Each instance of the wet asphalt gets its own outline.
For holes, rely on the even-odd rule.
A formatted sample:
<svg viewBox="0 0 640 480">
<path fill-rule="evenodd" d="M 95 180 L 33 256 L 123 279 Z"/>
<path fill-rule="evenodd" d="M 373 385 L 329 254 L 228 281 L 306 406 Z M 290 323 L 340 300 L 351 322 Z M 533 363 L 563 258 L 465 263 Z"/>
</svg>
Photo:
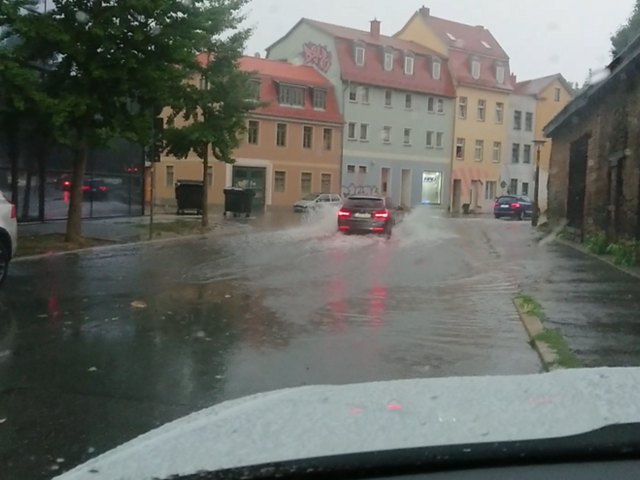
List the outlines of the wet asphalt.
<svg viewBox="0 0 640 480">
<path fill-rule="evenodd" d="M 511 301 L 521 287 L 542 294 L 544 281 L 567 282 L 572 260 L 560 245 L 539 246 L 527 223 L 483 218 L 447 219 L 419 209 L 395 229 L 392 239 L 335 234 L 335 215 L 322 215 L 280 231 L 254 231 L 240 235 L 141 244 L 13 263 L 9 280 L 0 292 L 0 461 L 3 479 L 43 479 L 51 477 L 155 427 L 199 409 L 258 392 L 312 384 L 337 384 L 423 377 L 539 373 L 540 367 Z"/>
</svg>

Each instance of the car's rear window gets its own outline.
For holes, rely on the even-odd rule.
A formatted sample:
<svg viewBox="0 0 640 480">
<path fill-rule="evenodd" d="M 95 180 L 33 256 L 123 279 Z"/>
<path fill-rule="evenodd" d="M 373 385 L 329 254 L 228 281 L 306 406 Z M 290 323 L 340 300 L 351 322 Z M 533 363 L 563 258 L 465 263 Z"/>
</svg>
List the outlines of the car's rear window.
<svg viewBox="0 0 640 480">
<path fill-rule="evenodd" d="M 349 198 L 344 202 L 344 207 L 351 208 L 384 208 L 384 202 L 382 199 L 366 198 Z"/>
<path fill-rule="evenodd" d="M 511 196 L 502 196 L 504 197 L 499 197 L 497 201 L 499 203 L 510 203 L 515 202 L 518 200 L 517 197 Z"/>
</svg>

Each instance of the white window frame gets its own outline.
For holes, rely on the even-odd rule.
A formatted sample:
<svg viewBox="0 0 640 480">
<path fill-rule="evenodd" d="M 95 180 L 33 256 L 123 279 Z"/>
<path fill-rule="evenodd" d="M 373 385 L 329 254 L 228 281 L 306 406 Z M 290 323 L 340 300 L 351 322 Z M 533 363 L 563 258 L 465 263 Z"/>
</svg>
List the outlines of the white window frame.
<svg viewBox="0 0 640 480">
<path fill-rule="evenodd" d="M 357 85 L 351 84 L 349 87 L 349 102 L 353 103 L 357 103 L 358 99 L 358 87 Z M 354 98 L 352 98 L 352 93 L 353 95 Z"/>
<path fill-rule="evenodd" d="M 365 86 L 361 86 L 360 89 L 360 93 L 361 103 L 365 104 L 369 104 L 370 102 L 369 97 L 370 99 L 370 91 L 369 87 Z"/>
<path fill-rule="evenodd" d="M 370 141 L 369 140 L 369 136 L 370 126 L 368 123 L 361 123 L 359 127 L 359 141 L 366 142 Z M 364 126 L 366 134 L 365 138 L 362 137 L 362 130 Z"/>
<path fill-rule="evenodd" d="M 554 101 L 556 102 L 560 102 L 561 96 L 561 90 L 559 87 L 555 87 L 554 92 Z"/>
<path fill-rule="evenodd" d="M 441 62 L 437 60 L 434 60 L 432 64 L 432 79 L 437 80 L 439 80 L 441 76 Z"/>
<path fill-rule="evenodd" d="M 466 142 L 465 138 L 459 137 L 456 140 L 456 145 L 454 153 L 456 160 L 463 161 L 465 157 Z M 457 156 L 458 147 L 461 147 L 462 156 Z"/>
<path fill-rule="evenodd" d="M 403 145 L 408 146 L 410 146 L 411 145 L 411 141 L 412 129 L 410 128 L 404 128 L 403 133 Z M 407 138 L 407 132 L 408 134 L 408 141 Z"/>
<path fill-rule="evenodd" d="M 364 66 L 365 64 L 365 48 L 360 46 L 356 46 L 355 51 L 355 61 L 356 65 L 360 66 Z"/>
<path fill-rule="evenodd" d="M 468 97 L 459 97 L 458 102 L 458 118 L 462 119 L 466 119 L 468 114 Z M 462 107 L 464 107 L 464 115 L 462 115 L 463 110 Z"/>
<path fill-rule="evenodd" d="M 444 147 L 444 132 L 436 132 L 436 140 L 435 145 L 436 149 L 443 149 Z"/>
<path fill-rule="evenodd" d="M 413 99 L 412 94 L 408 93 L 406 93 L 405 96 L 405 110 L 412 110 L 413 108 Z"/>
<path fill-rule="evenodd" d="M 260 133 L 260 121 L 258 120 L 250 119 L 247 123 L 247 144 L 257 146 L 255 145 L 259 145 Z M 250 141 L 250 132 L 252 124 L 256 124 L 256 142 L 254 143 Z"/>
<path fill-rule="evenodd" d="M 165 165 L 165 186 L 173 188 L 175 183 L 175 167 L 172 163 L 171 165 Z M 171 182 L 169 182 L 169 177 L 171 177 Z M 170 176 L 169 174 L 170 171 Z"/>
<path fill-rule="evenodd" d="M 505 78 L 505 68 L 500 66 L 496 68 L 496 80 L 497 80 L 499 84 L 504 84 Z"/>
<path fill-rule="evenodd" d="M 286 191 L 287 179 L 287 171 L 285 170 L 275 170 L 273 176 L 273 192 L 276 193 L 285 193 Z M 282 179 L 283 179 L 282 190 L 277 189 L 276 186 L 276 182 L 278 174 L 283 174 Z"/>
<path fill-rule="evenodd" d="M 482 162 L 483 161 L 484 153 L 484 140 L 479 140 L 478 138 L 475 142 L 474 155 L 474 161 L 478 162 Z M 480 154 L 478 156 L 478 152 L 479 150 Z"/>
<path fill-rule="evenodd" d="M 358 124 L 355 122 L 348 122 L 347 125 L 347 139 L 351 141 L 353 141 L 357 140 L 357 130 Z M 353 124 L 353 137 L 351 134 L 351 127 Z"/>
<path fill-rule="evenodd" d="M 390 126 L 383 126 L 383 135 L 382 140 L 384 144 L 390 144 L 391 142 L 391 137 L 392 127 Z"/>
<path fill-rule="evenodd" d="M 428 98 L 427 96 L 427 112 L 430 113 L 435 113 L 435 108 L 436 101 L 435 97 L 433 97 L 429 96 Z M 430 106 L 430 102 L 431 104 L 431 108 L 429 108 Z"/>
<path fill-rule="evenodd" d="M 480 78 L 481 69 L 481 65 L 480 62 L 474 60 L 473 62 L 472 60 L 472 70 L 471 68 L 472 77 L 476 80 Z"/>
<path fill-rule="evenodd" d="M 440 98 L 439 97 L 436 101 L 436 112 L 441 115 L 444 115 L 445 111 L 444 104 L 444 99 Z"/>
<path fill-rule="evenodd" d="M 478 99 L 477 110 L 477 121 L 484 122 L 486 121 L 486 100 L 482 99 Z M 480 112 L 482 112 L 482 116 L 481 114 Z"/>
<path fill-rule="evenodd" d="M 485 184 L 485 200 L 496 200 L 497 183 L 496 181 L 486 181 Z"/>
<path fill-rule="evenodd" d="M 392 71 L 393 69 L 394 57 L 393 53 L 385 53 L 384 56 L 384 67 L 385 71 Z"/>
<path fill-rule="evenodd" d="M 433 131 L 427 131 L 426 134 L 426 140 L 425 138 L 427 148 L 434 148 L 434 140 L 435 132 Z"/>
<path fill-rule="evenodd" d="M 388 90 L 385 90 L 384 102 L 384 106 L 387 108 L 391 108 L 393 104 L 393 92 L 394 91 L 386 89 Z M 387 98 L 389 101 L 389 103 L 387 103 Z"/>
<path fill-rule="evenodd" d="M 314 127 L 310 125 L 303 125 L 302 130 L 302 147 L 304 150 L 308 150 L 313 148 Z M 309 146 L 305 146 L 306 133 L 307 129 L 310 129 L 309 144 Z"/>
<path fill-rule="evenodd" d="M 525 164 L 531 164 L 532 160 L 532 156 L 533 151 L 532 146 L 531 144 L 523 144 L 522 159 L 522 163 Z M 526 154 L 527 153 L 528 150 L 528 159 Z"/>
<path fill-rule="evenodd" d="M 413 75 L 414 71 L 414 58 L 411 56 L 405 56 L 404 74 L 409 75 Z"/>
<path fill-rule="evenodd" d="M 493 150 L 492 161 L 495 163 L 500 163 L 501 159 L 501 150 L 502 144 L 503 143 L 494 141 L 493 144 Z"/>
<path fill-rule="evenodd" d="M 495 123 L 498 124 L 503 124 L 504 122 L 504 103 L 500 102 L 496 102 L 495 119 Z"/>
</svg>

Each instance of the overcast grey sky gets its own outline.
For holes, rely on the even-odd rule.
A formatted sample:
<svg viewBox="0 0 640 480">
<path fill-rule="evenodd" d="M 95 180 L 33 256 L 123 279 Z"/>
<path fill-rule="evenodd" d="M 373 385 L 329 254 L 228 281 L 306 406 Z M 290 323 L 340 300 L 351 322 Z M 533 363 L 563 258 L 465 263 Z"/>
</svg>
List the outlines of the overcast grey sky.
<svg viewBox="0 0 640 480">
<path fill-rule="evenodd" d="M 592 3 L 586 0 L 353 0 L 252 0 L 249 24 L 255 27 L 255 33 L 248 45 L 247 53 L 264 52 L 265 48 L 286 33 L 301 17 L 305 17 L 365 30 L 369 28 L 369 21 L 376 17 L 382 22 L 382 34 L 389 35 L 396 33 L 417 9 L 423 5 L 430 8 L 434 16 L 474 25 L 483 25 L 491 31 L 510 57 L 511 70 L 522 80 L 560 72 L 570 81 L 583 81 L 590 69 L 601 69 L 609 60 L 610 36 L 630 15 L 635 0 L 609 0 Z"/>
</svg>

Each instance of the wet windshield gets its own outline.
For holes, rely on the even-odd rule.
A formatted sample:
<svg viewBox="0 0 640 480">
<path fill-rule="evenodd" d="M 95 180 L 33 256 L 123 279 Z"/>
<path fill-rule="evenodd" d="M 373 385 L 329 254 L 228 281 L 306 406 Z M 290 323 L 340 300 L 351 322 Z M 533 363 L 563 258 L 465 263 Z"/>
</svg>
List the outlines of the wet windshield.
<svg viewBox="0 0 640 480">
<path fill-rule="evenodd" d="M 421 433 L 481 432 L 475 423 L 488 418 L 475 403 L 457 398 L 496 398 L 513 381 L 499 376 L 538 376 L 557 369 L 640 365 L 640 210 L 638 168 L 640 0 L 593 5 L 572 0 L 517 3 L 500 0 L 419 1 L 326 0 L 319 4 L 288 0 L 0 0 L 0 478 L 44 480 L 69 470 L 162 425 L 209 407 L 238 412 L 227 403 L 245 399 L 258 412 L 265 392 L 292 389 L 268 413 L 289 425 L 318 422 L 313 441 L 343 449 L 374 445 L 376 432 L 365 435 L 354 417 L 375 424 L 398 414 L 418 430 L 383 438 L 381 449 L 425 441 Z M 461 380 L 446 406 L 432 407 L 427 393 L 409 407 L 384 383 L 430 381 L 484 377 L 498 385 L 468 394 Z M 294 458 L 308 443 L 302 428 L 283 441 L 274 425 L 244 411 L 254 428 L 240 453 L 264 453 L 264 463 L 275 449 Z M 578 412 L 591 397 L 531 391 L 546 407 L 562 396 Z M 516 423 L 518 435 L 528 436 L 527 424 L 497 419 L 491 435 Z M 422 408 L 431 413 L 439 428 L 410 420 Z M 319 403 L 338 428 L 331 432 L 316 415 Z M 239 440 L 230 433 L 228 438 L 207 438 L 197 449 Z M 350 385 L 349 395 L 323 395 L 326 388 Z M 140 465 L 177 460 L 141 456 Z M 380 390 L 357 387 L 368 382 L 381 382 Z M 165 447 L 188 444 L 172 439 Z"/>
</svg>

